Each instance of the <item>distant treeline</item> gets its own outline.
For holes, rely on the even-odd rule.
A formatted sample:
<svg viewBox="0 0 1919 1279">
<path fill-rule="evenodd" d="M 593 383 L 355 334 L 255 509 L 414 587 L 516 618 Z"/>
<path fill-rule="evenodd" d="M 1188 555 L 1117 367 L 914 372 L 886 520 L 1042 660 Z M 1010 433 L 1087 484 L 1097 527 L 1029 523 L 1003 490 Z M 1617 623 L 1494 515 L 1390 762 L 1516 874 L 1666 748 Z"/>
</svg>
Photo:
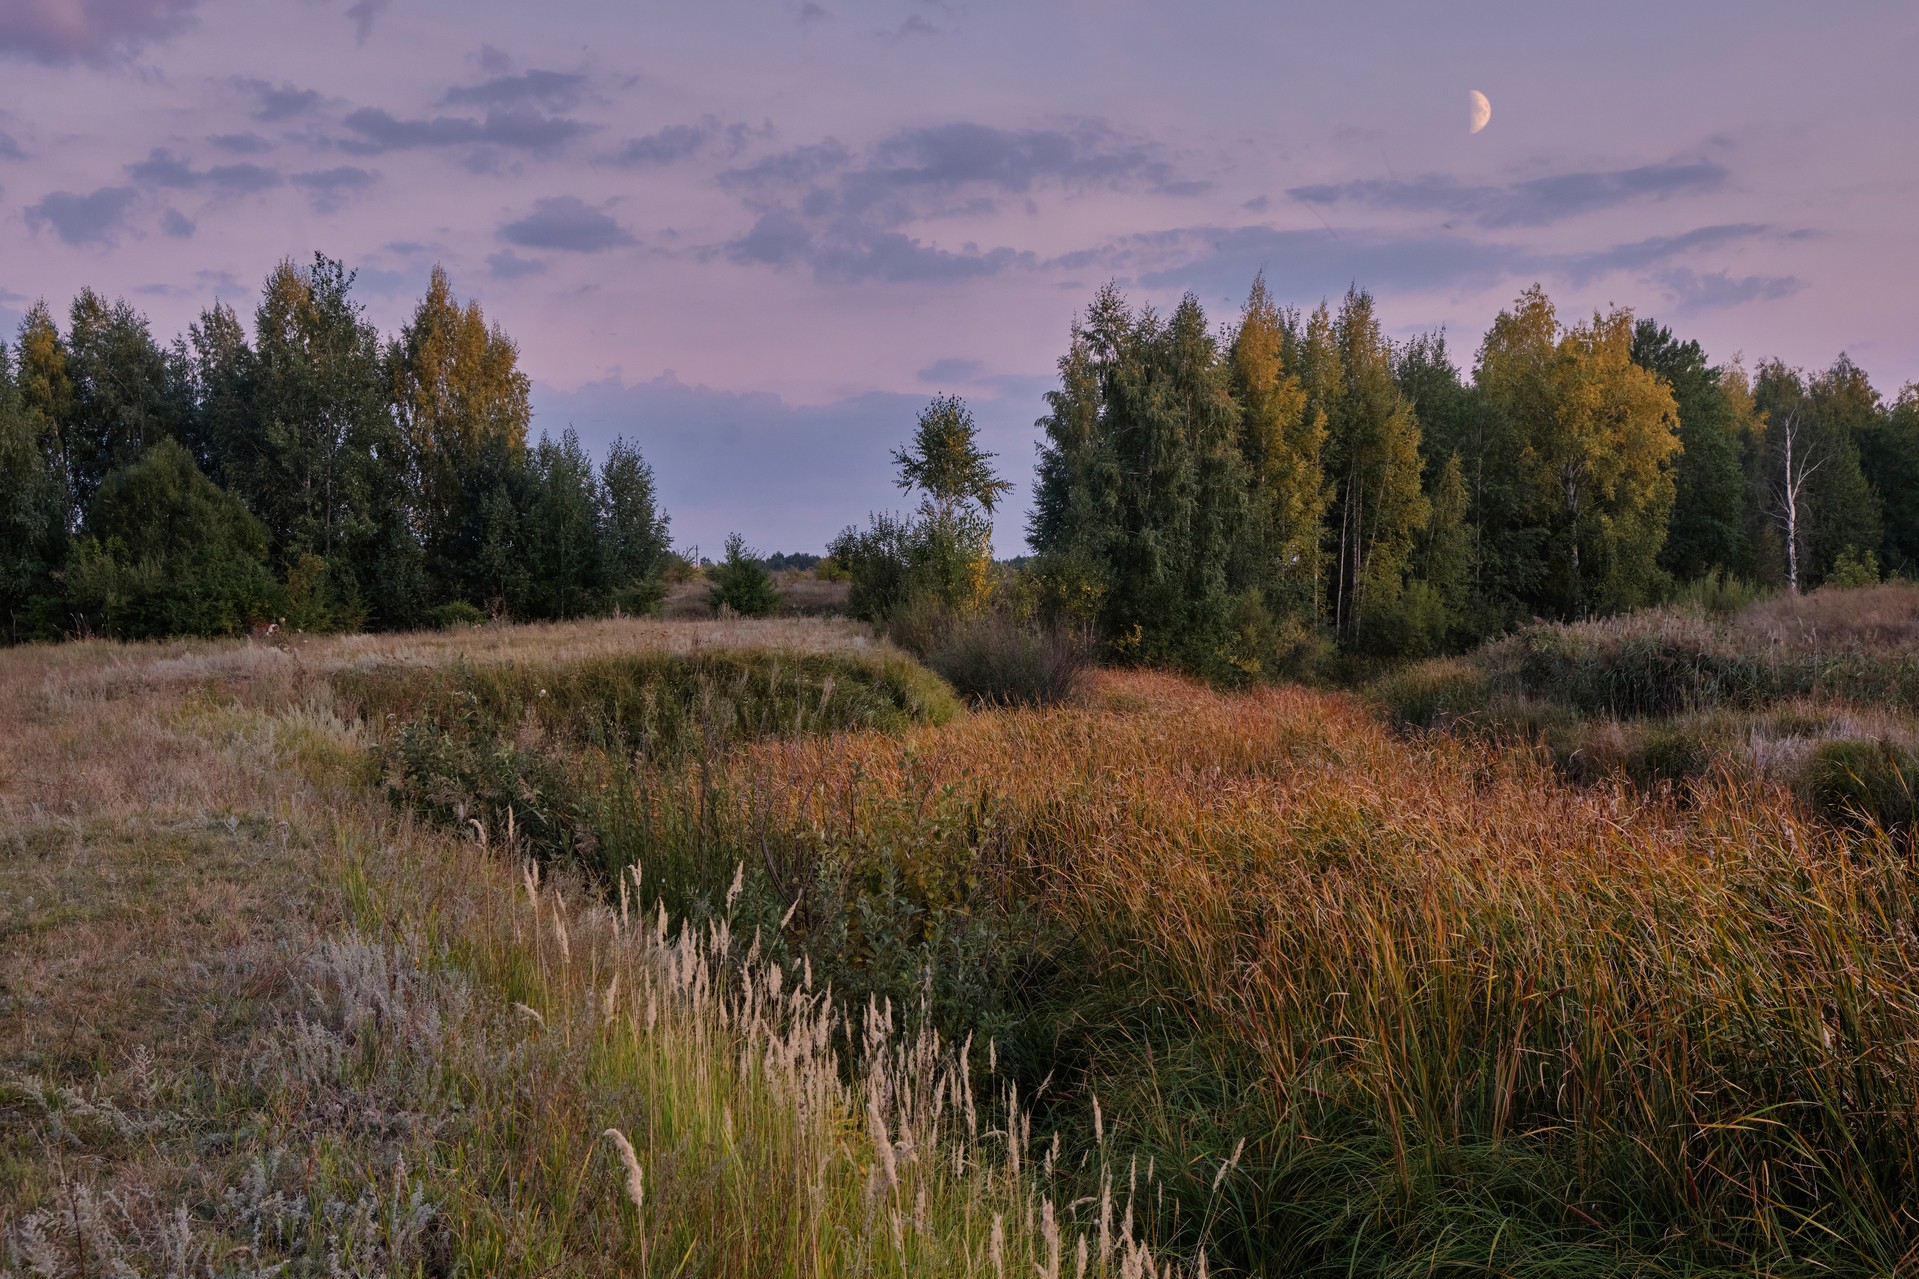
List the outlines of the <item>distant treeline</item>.
<svg viewBox="0 0 1919 1279">
<path fill-rule="evenodd" d="M 528 445 L 530 381 L 518 368 L 516 345 L 471 302 L 461 306 L 437 267 L 412 319 L 391 342 L 375 330 L 351 295 L 352 273 L 321 255 L 306 267 L 286 260 L 268 276 L 249 332 L 233 309 L 217 304 L 166 347 L 132 307 L 82 290 L 62 332 L 44 302 L 28 311 L 12 349 L 0 343 L 0 634 L 15 640 L 92 633 L 123 637 L 229 633 L 270 620 L 305 629 L 395 628 L 484 615 L 558 619 L 656 603 L 670 548 L 650 469 L 633 447 L 617 440 L 596 468 L 572 431 Z"/>
<path fill-rule="evenodd" d="M 1236 327 L 1218 332 L 1190 295 L 1168 315 L 1132 306 L 1109 286 L 1075 325 L 1046 418 L 1030 537 L 1037 558 L 1027 567 L 1052 609 L 1089 624 L 1119 653 L 1221 674 L 1265 668 L 1302 645 L 1334 640 L 1343 650 L 1408 656 L 1462 646 L 1532 617 L 1573 619 L 1652 603 L 1701 581 L 1797 590 L 1919 568 L 1919 394 L 1911 387 L 1887 405 L 1847 356 L 1814 375 L 1776 363 L 1711 365 L 1699 345 L 1620 309 L 1564 325 L 1537 286 L 1492 323 L 1467 383 L 1439 332 L 1396 344 L 1382 336 L 1370 296 L 1359 290 L 1308 315 L 1276 306 L 1258 279 Z"/>
</svg>

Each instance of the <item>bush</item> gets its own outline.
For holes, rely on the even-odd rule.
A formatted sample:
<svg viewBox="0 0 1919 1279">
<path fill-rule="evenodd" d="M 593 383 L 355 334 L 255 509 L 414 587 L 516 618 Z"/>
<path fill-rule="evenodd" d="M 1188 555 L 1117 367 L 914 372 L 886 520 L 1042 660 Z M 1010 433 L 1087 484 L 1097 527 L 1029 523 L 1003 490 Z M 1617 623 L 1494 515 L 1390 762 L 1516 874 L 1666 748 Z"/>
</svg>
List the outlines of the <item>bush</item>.
<svg viewBox="0 0 1919 1279">
<path fill-rule="evenodd" d="M 1856 547 L 1848 546 L 1840 552 L 1822 584 L 1827 587 L 1847 589 L 1877 585 L 1881 580 L 1881 569 L 1876 553 L 1869 549 L 1860 552 Z"/>
<path fill-rule="evenodd" d="M 1489 698 L 1488 681 L 1484 671 L 1461 659 L 1438 659 L 1395 670 L 1369 686 L 1371 694 L 1384 704 L 1393 718 L 1405 725 L 1421 728 L 1442 728 L 1485 711 Z"/>
<path fill-rule="evenodd" d="M 86 539 L 77 546 L 67 569 L 68 594 L 76 611 L 98 632 L 116 638 L 151 638 L 178 635 L 229 635 L 270 614 L 279 590 L 266 566 L 267 530 L 240 502 L 201 473 L 181 444 L 166 438 L 133 462 L 108 474 L 89 514 Z"/>
<path fill-rule="evenodd" d="M 1047 705 L 1068 701 L 1078 689 L 1088 664 L 1087 645 L 1063 626 L 1023 625 L 1005 614 L 997 613 L 952 622 L 937 633 L 923 659 L 963 697 L 984 705 Z"/>
<path fill-rule="evenodd" d="M 1909 828 L 1919 816 L 1919 804 L 1915 804 L 1915 783 L 1919 783 L 1919 756 L 1895 743 L 1854 740 L 1835 740 L 1822 743 L 1815 749 L 1808 768 L 1806 783 L 1810 804 L 1828 818 L 1852 824 L 1873 824 L 1888 829 Z"/>
<path fill-rule="evenodd" d="M 488 620 L 484 612 L 467 600 L 456 600 L 434 608 L 429 615 L 432 624 L 439 629 L 448 630 L 479 626 Z"/>
<path fill-rule="evenodd" d="M 767 617 L 778 611 L 780 598 L 776 585 L 764 566 L 736 532 L 727 538 L 725 559 L 708 572 L 712 583 L 710 598 L 716 611 L 725 611 L 744 617 Z"/>
</svg>

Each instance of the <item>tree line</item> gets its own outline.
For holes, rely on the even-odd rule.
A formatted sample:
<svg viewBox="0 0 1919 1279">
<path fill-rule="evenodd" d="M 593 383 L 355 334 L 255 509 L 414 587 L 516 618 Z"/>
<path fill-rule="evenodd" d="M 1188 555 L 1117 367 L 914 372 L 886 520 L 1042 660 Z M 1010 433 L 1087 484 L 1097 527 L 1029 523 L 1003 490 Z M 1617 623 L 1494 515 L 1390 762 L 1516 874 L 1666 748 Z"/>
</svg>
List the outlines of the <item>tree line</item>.
<svg viewBox="0 0 1919 1279">
<path fill-rule="evenodd" d="M 1029 570 L 1051 612 L 1090 626 L 1118 653 L 1222 675 L 1260 671 L 1322 636 L 1359 655 L 1414 656 L 1461 647 L 1531 618 L 1578 619 L 1653 603 L 1702 582 L 1800 590 L 1831 582 L 1854 584 L 1919 568 L 1919 390 L 1886 404 L 1847 356 L 1822 372 L 1710 363 L 1699 345 L 1620 308 L 1565 322 L 1537 285 L 1494 319 L 1466 379 L 1440 331 L 1397 343 L 1383 336 L 1371 296 L 1358 289 L 1309 313 L 1279 307 L 1259 277 L 1235 325 L 1216 331 L 1190 294 L 1169 315 L 1133 305 L 1109 285 L 1076 322 L 1046 414 L 1028 539 L 1037 555 Z"/>
<path fill-rule="evenodd" d="M 1455 650 L 1531 618 L 1576 619 L 1640 606 L 1709 583 L 1795 590 L 1919 572 L 1919 390 L 1886 402 L 1845 355 L 1823 371 L 1710 362 L 1699 344 L 1620 308 L 1564 322 L 1538 286 L 1496 317 L 1465 375 L 1442 332 L 1389 341 L 1364 290 L 1306 312 L 1279 306 L 1260 277 L 1235 323 L 1216 329 L 1191 295 L 1165 315 L 1106 287 L 1075 322 L 1045 417 L 1028 531 L 1033 557 L 1012 577 L 993 570 L 990 516 L 1010 486 L 994 475 L 963 400 L 936 397 L 893 462 L 920 508 L 842 533 L 825 568 L 851 576 L 851 610 L 876 621 L 920 605 L 968 615 L 998 608 L 1070 622 L 1118 656 L 1230 677 L 1270 671 L 1326 646 L 1372 658 Z M 269 274 L 249 325 L 218 303 L 166 346 L 132 306 L 83 289 L 61 325 L 38 303 L 0 354 L 0 620 L 9 639 L 231 633 L 270 618 L 306 630 L 404 627 L 489 616 L 534 619 L 653 608 L 673 558 L 650 467 L 623 439 L 596 465 L 571 430 L 529 444 L 530 388 L 513 341 L 436 268 L 409 322 L 389 341 L 367 321 L 343 264 L 320 255 Z M 742 544 L 715 578 L 742 611 L 774 598 Z"/>
<path fill-rule="evenodd" d="M 613 610 L 646 611 L 660 599 L 671 547 L 650 469 L 635 447 L 619 439 L 596 467 L 572 430 L 529 444 L 530 386 L 512 340 L 471 301 L 461 304 L 438 267 L 408 324 L 386 341 L 352 296 L 353 273 L 319 254 L 306 266 L 283 260 L 267 278 L 249 328 L 231 307 L 216 304 L 165 347 L 133 307 L 84 289 L 73 302 L 63 331 L 44 302 L 29 310 L 11 347 L 0 342 L 0 624 L 14 641 L 88 633 L 122 637 L 229 634 L 267 620 L 306 630 L 396 628 L 480 617 L 563 618 Z"/>
</svg>

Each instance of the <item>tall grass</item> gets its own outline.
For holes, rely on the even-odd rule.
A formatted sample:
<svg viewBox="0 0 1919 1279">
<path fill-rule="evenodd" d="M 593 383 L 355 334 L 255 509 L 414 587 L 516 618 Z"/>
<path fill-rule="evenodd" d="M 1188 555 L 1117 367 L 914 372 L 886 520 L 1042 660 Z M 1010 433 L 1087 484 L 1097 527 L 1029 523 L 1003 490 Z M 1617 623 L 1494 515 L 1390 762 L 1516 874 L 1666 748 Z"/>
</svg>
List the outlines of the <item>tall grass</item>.
<svg viewBox="0 0 1919 1279">
<path fill-rule="evenodd" d="M 1491 755 L 1473 742 L 1397 739 L 1353 702 L 1288 689 L 1227 698 L 1161 676 L 1106 676 L 1099 708 L 981 716 L 897 742 L 869 736 L 755 744 L 735 762 L 736 837 L 771 829 L 797 841 L 849 836 L 901 797 L 948 786 L 990 815 L 1005 900 L 1032 902 L 1057 942 L 1042 990 L 1025 989 L 1021 1068 L 1053 1079 L 1069 1114 L 1084 1115 L 1097 1094 L 1141 1160 L 1171 1170 L 1156 1226 L 1176 1237 L 1207 1233 L 1239 1263 L 1269 1273 L 1328 1270 L 1417 1275 L 1451 1267 L 1537 1273 L 1890 1273 L 1911 1262 L 1919 1231 L 1909 1207 L 1919 1189 L 1919 993 L 1914 987 L 1915 870 L 1887 839 L 1837 836 L 1803 823 L 1786 797 L 1706 793 L 1685 810 L 1615 789 L 1568 789 L 1528 755 Z M 773 794 L 745 785 L 758 771 L 791 779 Z"/>
</svg>

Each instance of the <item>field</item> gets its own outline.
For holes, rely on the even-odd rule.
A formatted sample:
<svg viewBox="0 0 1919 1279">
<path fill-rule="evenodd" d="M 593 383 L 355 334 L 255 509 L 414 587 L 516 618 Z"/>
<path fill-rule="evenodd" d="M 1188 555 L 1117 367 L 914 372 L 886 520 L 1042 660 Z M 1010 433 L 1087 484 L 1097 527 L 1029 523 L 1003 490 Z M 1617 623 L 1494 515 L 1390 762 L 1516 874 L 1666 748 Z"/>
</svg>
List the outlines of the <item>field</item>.
<svg viewBox="0 0 1919 1279">
<path fill-rule="evenodd" d="M 1904 833 L 1856 805 L 1824 812 L 1788 780 L 1716 767 L 1646 786 L 1624 768 L 1578 770 L 1510 718 L 1490 732 L 1485 707 L 1549 700 L 1498 682 L 1525 664 L 1494 650 L 1362 695 L 1277 687 L 1228 694 L 1155 672 L 1098 672 L 1061 706 L 970 710 L 912 661 L 841 622 L 620 622 L 255 645 L 74 645 L 0 652 L 0 1274 L 50 1274 L 980 1274 L 1898 1274 L 1919 1262 L 1918 878 Z M 1782 698 L 1836 721 L 1829 697 L 1784 683 L 1716 705 L 1558 708 L 1567 733 L 1688 715 L 1773 716 Z M 1520 638 L 1573 672 L 1602 669 L 1591 645 Z M 1896 661 L 1878 661 L 1885 725 L 1912 707 Z M 1747 614 L 1698 631 L 1730 654 Z"/>
</svg>

